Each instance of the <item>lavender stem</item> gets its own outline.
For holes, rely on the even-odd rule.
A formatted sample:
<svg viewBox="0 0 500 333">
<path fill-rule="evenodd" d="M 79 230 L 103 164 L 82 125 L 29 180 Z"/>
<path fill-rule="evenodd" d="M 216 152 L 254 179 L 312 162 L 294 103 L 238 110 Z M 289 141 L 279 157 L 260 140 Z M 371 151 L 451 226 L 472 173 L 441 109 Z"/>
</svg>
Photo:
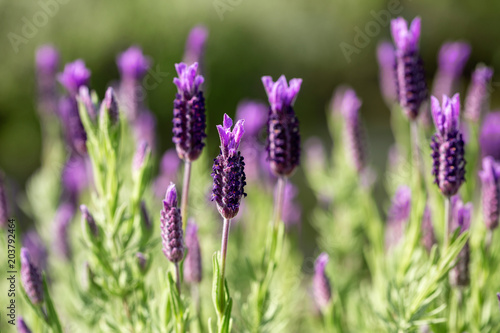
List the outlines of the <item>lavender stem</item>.
<svg viewBox="0 0 500 333">
<path fill-rule="evenodd" d="M 188 213 L 187 215 L 188 197 L 190 184 L 191 168 L 191 161 L 187 160 L 185 162 L 184 174 L 183 183 L 182 193 L 181 204 L 181 213 L 182 219 L 183 229 L 185 232 L 187 221 L 186 223 L 187 219 Z"/>
<path fill-rule="evenodd" d="M 224 307 L 224 299 L 225 293 L 223 292 L 225 276 L 226 257 L 228 240 L 230 225 L 230 219 L 224 218 L 223 231 L 221 243 L 221 270 L 219 282 L 219 290 L 221 290 L 219 293 L 219 300 L 220 308 L 223 309 Z M 222 317 L 222 314 L 219 315 Z"/>
<path fill-rule="evenodd" d="M 277 197 L 274 208 L 273 220 L 274 224 L 274 230 L 276 231 L 278 228 L 279 223 L 281 219 L 283 206 L 284 199 L 284 195 L 286 183 L 286 177 L 282 176 L 281 175 L 278 179 L 277 184 Z"/>
<path fill-rule="evenodd" d="M 181 290 L 180 283 L 180 274 L 179 263 L 177 262 L 175 262 L 176 279 L 176 283 L 177 289 L 180 295 Z"/>
</svg>

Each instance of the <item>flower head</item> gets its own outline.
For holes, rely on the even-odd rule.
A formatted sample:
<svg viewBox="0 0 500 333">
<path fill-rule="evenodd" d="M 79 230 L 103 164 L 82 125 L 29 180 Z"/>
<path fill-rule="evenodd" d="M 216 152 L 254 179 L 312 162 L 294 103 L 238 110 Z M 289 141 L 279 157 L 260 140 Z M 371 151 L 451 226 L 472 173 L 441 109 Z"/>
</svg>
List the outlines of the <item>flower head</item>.
<svg viewBox="0 0 500 333">
<path fill-rule="evenodd" d="M 177 86 L 178 90 L 178 94 L 182 95 L 188 100 L 195 96 L 200 90 L 200 86 L 203 84 L 204 80 L 203 76 L 197 74 L 198 67 L 198 63 L 195 63 L 189 66 L 186 64 L 181 62 L 181 63 L 175 65 L 178 77 L 174 78 L 173 83 Z"/>
<path fill-rule="evenodd" d="M 38 268 L 32 263 L 30 255 L 28 250 L 24 246 L 21 250 L 20 258 L 21 264 L 21 279 L 24 289 L 30 300 L 32 304 L 36 305 L 42 303 L 44 299 L 44 295 L 42 281 L 42 277 L 40 272 Z"/>
<path fill-rule="evenodd" d="M 214 160 L 212 176 L 213 178 L 212 201 L 216 201 L 219 212 L 225 219 L 232 219 L 238 214 L 241 198 L 242 196 L 246 196 L 244 189 L 246 176 L 244 170 L 244 164 L 243 157 L 238 149 L 244 132 L 243 124 L 245 120 L 239 120 L 231 131 L 231 128 L 233 123 L 231 118 L 225 113 L 224 118 L 223 125 L 216 125 L 218 130 L 221 142 L 219 155 Z"/>
<path fill-rule="evenodd" d="M 36 54 L 36 61 L 35 59 L 36 65 L 37 73 L 42 74 L 52 74 L 52 75 L 56 73 L 59 65 L 59 60 L 60 58 L 59 53 L 56 48 L 51 45 L 43 45 L 37 49 Z"/>
<path fill-rule="evenodd" d="M 379 72 L 380 88 L 383 96 L 385 100 L 388 105 L 392 105 L 397 99 L 395 76 L 396 76 L 395 71 L 396 62 L 394 46 L 389 42 L 385 41 L 378 44 L 377 49 L 377 58 L 379 66 Z"/>
<path fill-rule="evenodd" d="M 86 68 L 84 61 L 79 59 L 71 63 L 66 64 L 63 73 L 59 74 L 58 77 L 59 82 L 63 85 L 70 95 L 74 96 L 78 93 L 80 86 L 87 86 L 91 75 L 90 69 Z"/>
<path fill-rule="evenodd" d="M 27 249 L 30 254 L 31 260 L 34 265 L 42 270 L 45 270 L 47 266 L 47 262 L 48 254 L 45 245 L 36 230 L 32 229 L 24 234 L 23 240 L 22 242 L 22 246 Z"/>
<path fill-rule="evenodd" d="M 73 152 L 79 155 L 86 155 L 87 151 L 86 144 L 87 136 L 79 115 L 77 102 L 75 98 L 67 96 L 59 99 L 58 111 L 64 130 L 65 137 L 67 144 L 71 150 Z"/>
<path fill-rule="evenodd" d="M 52 45 L 44 45 L 37 49 L 35 62 L 36 62 L 37 85 L 38 95 L 38 109 L 44 113 L 53 114 L 57 113 L 57 86 L 56 75 L 59 64 L 59 53 Z"/>
<path fill-rule="evenodd" d="M 313 279 L 313 291 L 314 299 L 321 311 L 324 311 L 330 303 L 332 297 L 330 281 L 325 272 L 325 269 L 329 259 L 328 255 L 325 253 L 321 253 L 318 257 L 315 263 L 315 271 Z"/>
<path fill-rule="evenodd" d="M 150 58 L 144 55 L 141 48 L 137 46 L 132 46 L 119 55 L 116 60 L 118 68 L 122 77 L 126 78 L 130 78 L 134 80 L 141 80 L 147 72 L 151 66 L 151 62 Z"/>
<path fill-rule="evenodd" d="M 490 156 L 494 158 L 497 162 L 500 162 L 500 111 L 488 113 L 484 119 L 479 138 L 482 157 Z"/>
<path fill-rule="evenodd" d="M 483 114 L 488 111 L 490 95 L 489 86 L 493 76 L 494 71 L 493 68 L 479 64 L 474 71 L 472 75 L 472 79 L 466 95 L 465 104 L 465 117 L 471 121 L 478 122 Z"/>
<path fill-rule="evenodd" d="M 168 260 L 174 263 L 176 263 L 182 260 L 184 255 L 182 220 L 180 209 L 176 206 L 178 205 L 177 198 L 177 192 L 175 186 L 172 182 L 167 189 L 163 203 L 163 208 L 161 211 L 161 231 L 163 251 Z"/>
<path fill-rule="evenodd" d="M 441 106 L 436 97 L 431 97 L 431 109 L 434 122 L 437 132 L 433 135 L 431 145 L 433 161 L 433 169 L 434 181 L 445 196 L 451 196 L 457 193 L 465 178 L 464 142 L 461 134 L 459 130 L 459 124 L 460 104 L 459 95 L 455 94 L 451 99 L 443 95 L 443 101 Z"/>
<path fill-rule="evenodd" d="M 268 97 L 271 106 L 272 112 L 278 112 L 285 111 L 289 108 L 292 107 L 299 92 L 301 87 L 302 79 L 291 79 L 288 85 L 286 78 L 283 74 L 276 82 L 273 82 L 272 77 L 268 76 L 262 77 L 262 81 Z"/>
<path fill-rule="evenodd" d="M 391 33 L 395 44 L 397 49 L 406 52 L 415 52 L 418 50 L 418 46 L 421 32 L 421 21 L 420 17 L 416 17 L 411 23 L 409 28 L 406 20 L 401 17 L 391 20 Z"/>
<path fill-rule="evenodd" d="M 66 195 L 68 195 L 71 201 L 76 201 L 80 194 L 86 187 L 89 183 L 89 177 L 87 173 L 87 163 L 86 159 L 78 155 L 74 155 L 67 161 L 63 168 L 61 176 L 62 181 L 62 185 Z"/>
<path fill-rule="evenodd" d="M 479 174 L 482 184 L 482 198 L 483 218 L 488 229 L 493 230 L 498 226 L 500 213 L 500 162 L 496 162 L 491 156 L 483 158 L 483 170 L 479 172 Z"/>
<path fill-rule="evenodd" d="M 186 282 L 191 283 L 200 283 L 202 279 L 202 262 L 201 257 L 200 246 L 198 238 L 198 228 L 193 220 L 189 220 L 186 227 L 186 238 L 185 240 L 188 251 L 186 258 L 184 262 L 184 278 Z"/>
<path fill-rule="evenodd" d="M 208 29 L 202 25 L 198 25 L 191 29 L 186 42 L 184 56 L 183 60 L 186 64 L 201 63 L 203 56 L 204 51 L 206 42 L 208 35 Z"/>
<path fill-rule="evenodd" d="M 448 42 L 443 44 L 439 52 L 438 61 L 439 66 L 433 84 L 433 96 L 440 96 L 445 95 L 450 96 L 457 91 L 458 80 L 462 73 L 465 65 L 470 56 L 471 48 L 469 44 L 465 42 Z"/>
<path fill-rule="evenodd" d="M 19 316 L 17 323 L 17 329 L 18 333 L 30 333 L 32 332 L 27 325 L 22 316 Z"/>
</svg>

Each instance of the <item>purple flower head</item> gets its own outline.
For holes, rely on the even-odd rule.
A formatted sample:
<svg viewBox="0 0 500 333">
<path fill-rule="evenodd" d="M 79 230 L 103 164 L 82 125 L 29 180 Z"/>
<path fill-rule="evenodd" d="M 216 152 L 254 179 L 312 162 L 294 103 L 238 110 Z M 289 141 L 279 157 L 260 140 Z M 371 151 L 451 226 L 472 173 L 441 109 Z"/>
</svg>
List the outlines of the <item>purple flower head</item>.
<svg viewBox="0 0 500 333">
<path fill-rule="evenodd" d="M 21 279 L 24 289 L 30 300 L 32 304 L 37 305 L 43 302 L 44 296 L 42 281 L 42 276 L 38 268 L 34 265 L 32 261 L 28 250 L 24 246 L 21 250 L 20 258 L 21 264 Z"/>
<path fill-rule="evenodd" d="M 500 162 L 500 111 L 488 113 L 484 119 L 479 138 L 482 155 L 483 158 L 487 156 L 491 156 L 498 162 Z"/>
<path fill-rule="evenodd" d="M 438 100 L 434 95 L 431 99 L 431 109 L 434 122 L 437 132 L 433 135 L 431 144 L 433 163 L 433 168 L 432 173 L 434 177 L 434 182 L 445 196 L 451 196 L 457 193 L 465 178 L 464 142 L 461 134 L 459 130 L 459 123 L 460 105 L 459 94 L 455 94 L 451 99 L 444 95 L 441 107 Z"/>
<path fill-rule="evenodd" d="M 470 55 L 471 51 L 471 46 L 467 42 L 448 42 L 443 44 L 439 52 L 438 60 L 439 62 L 439 70 L 443 71 L 445 74 L 450 75 L 454 77 L 459 77 L 461 74 Z"/>
<path fill-rule="evenodd" d="M 51 114 L 55 114 L 57 111 L 57 86 L 56 75 L 59 64 L 59 53 L 52 45 L 44 45 L 37 49 L 36 56 L 37 87 L 38 93 L 38 107 L 41 112 Z"/>
<path fill-rule="evenodd" d="M 391 20 L 391 33 L 395 44 L 397 49 L 406 52 L 415 52 L 418 50 L 418 46 L 421 32 L 421 21 L 420 17 L 416 17 L 411 23 L 409 28 L 406 20 L 402 17 L 398 17 L 398 18 Z"/>
<path fill-rule="evenodd" d="M 341 112 L 342 106 L 344 99 L 345 93 L 350 90 L 352 90 L 351 86 L 345 85 L 340 85 L 335 89 L 329 104 L 329 107 L 332 115 L 340 114 Z"/>
<path fill-rule="evenodd" d="M 17 323 L 17 329 L 18 333 L 30 333 L 32 332 L 27 325 L 22 316 L 19 316 Z"/>
<path fill-rule="evenodd" d="M 82 103 L 86 110 L 92 120 L 95 120 L 97 116 L 98 110 L 97 112 L 97 107 L 93 101 L 88 87 L 87 86 L 83 86 L 81 87 L 80 87 L 77 99 L 80 103 Z"/>
<path fill-rule="evenodd" d="M 60 205 L 57 210 L 54 219 L 53 225 L 54 227 L 53 238 L 54 251 L 61 257 L 67 260 L 71 258 L 71 247 L 69 241 L 69 227 L 75 213 L 75 209 L 74 204 L 67 202 Z"/>
<path fill-rule="evenodd" d="M 500 163 L 496 161 L 490 156 L 484 158 L 482 162 L 483 166 L 483 170 L 479 172 L 479 174 L 482 184 L 482 198 L 483 218 L 487 228 L 490 230 L 494 230 L 498 225 L 500 213 Z"/>
<path fill-rule="evenodd" d="M 182 220 L 180 210 L 177 206 L 177 194 L 175 184 L 171 183 L 167 189 L 163 203 L 163 208 L 161 211 L 161 232 L 163 251 L 168 260 L 174 263 L 176 263 L 182 260 L 184 255 Z"/>
<path fill-rule="evenodd" d="M 476 68 L 472 75 L 472 79 L 468 89 L 465 101 L 465 117 L 473 122 L 478 122 L 483 114 L 488 111 L 489 107 L 490 93 L 489 86 L 493 76 L 494 71 L 493 68 L 479 64 Z"/>
<path fill-rule="evenodd" d="M 101 101 L 100 112 L 101 117 L 107 115 L 109 118 L 111 125 L 116 125 L 119 121 L 119 114 L 118 105 L 115 97 L 114 92 L 112 87 L 108 87 L 106 91 L 105 96 L 102 102 Z"/>
<path fill-rule="evenodd" d="M 93 216 L 92 215 L 89 211 L 87 207 L 87 206 L 82 204 L 80 207 L 81 212 L 82 216 L 82 224 L 87 224 L 91 232 L 94 237 L 98 237 L 99 231 L 96 223 Z"/>
<path fill-rule="evenodd" d="M 300 160 L 300 140 L 299 123 L 294 111 L 293 105 L 302 83 L 302 79 L 291 79 L 288 85 L 284 75 L 282 75 L 275 83 L 270 76 L 261 77 L 267 94 L 270 105 L 268 121 L 268 137 L 267 142 L 268 160 L 270 161 L 271 169 L 276 176 L 290 176 L 299 164 Z"/>
<path fill-rule="evenodd" d="M 422 244 L 429 254 L 434 245 L 437 243 L 434 232 L 434 230 L 432 222 L 432 216 L 430 208 L 428 204 L 427 204 L 425 208 L 424 213 L 422 219 L 422 224 L 421 228 L 422 232 L 422 238 L 421 240 Z"/>
<path fill-rule="evenodd" d="M 208 35 L 208 30 L 204 25 L 199 25 L 191 29 L 186 42 L 184 55 L 183 62 L 187 64 L 200 63 L 202 62 L 205 46 Z"/>
<path fill-rule="evenodd" d="M 140 142 L 136 150 L 135 154 L 133 158 L 132 169 L 135 171 L 137 171 L 143 167 L 144 161 L 146 157 L 150 154 L 150 147 L 149 147 L 147 142 L 145 141 L 141 141 L 143 142 Z"/>
<path fill-rule="evenodd" d="M 136 118 L 132 125 L 136 143 L 142 142 L 143 141 L 147 142 L 152 151 L 154 151 L 156 144 L 155 132 L 156 130 L 156 119 L 155 115 L 151 112 L 147 110 L 143 110 Z"/>
<path fill-rule="evenodd" d="M 53 75 L 57 72 L 59 64 L 59 57 L 60 59 L 59 53 L 56 48 L 51 45 L 43 45 L 37 49 L 36 54 L 36 67 L 38 75 L 42 74 Z"/>
<path fill-rule="evenodd" d="M 386 237 L 386 248 L 388 249 L 398 244 L 403 237 L 405 228 L 410 216 L 411 208 L 411 189 L 408 187 L 403 185 L 398 188 L 392 199 L 392 203 L 388 213 L 386 232 L 385 239 Z"/>
<path fill-rule="evenodd" d="M 59 114 L 64 130 L 66 141 L 71 151 L 79 155 L 86 155 L 87 151 L 86 144 L 87 136 L 79 115 L 77 102 L 75 98 L 66 96 L 60 99 L 58 107 Z"/>
<path fill-rule="evenodd" d="M 118 56 L 116 62 L 122 78 L 137 80 L 138 81 L 142 79 L 149 69 L 151 65 L 151 61 L 150 58 L 145 56 L 142 51 L 140 47 L 136 46 L 132 46 Z"/>
<path fill-rule="evenodd" d="M 31 260 L 34 265 L 42 270 L 46 270 L 47 266 L 47 261 L 48 255 L 47 250 L 42 240 L 37 232 L 33 229 L 25 234 L 23 238 L 22 246 L 27 249 L 30 254 Z"/>
<path fill-rule="evenodd" d="M 201 257 L 200 246 L 198 236 L 198 228 L 193 220 L 189 220 L 187 224 L 186 231 L 186 238 L 185 240 L 188 251 L 186 258 L 184 262 L 184 278 L 186 282 L 191 283 L 200 283 L 202 279 L 202 262 Z"/>
<path fill-rule="evenodd" d="M 323 252 L 318 257 L 315 263 L 315 271 L 313 279 L 313 291 L 314 299 L 321 311 L 324 311 L 330 303 L 332 297 L 330 281 L 325 272 L 326 266 L 329 260 L 329 258 L 327 254 Z"/>
<path fill-rule="evenodd" d="M 225 219 L 232 219 L 238 214 L 241 198 L 242 196 L 246 196 L 244 189 L 246 176 L 244 170 L 244 161 L 243 157 L 238 149 L 244 132 L 243 124 L 245 120 L 239 120 L 231 131 L 231 128 L 233 123 L 231 118 L 225 113 L 224 118 L 223 125 L 217 125 L 217 129 L 221 140 L 220 153 L 214 160 L 212 176 L 213 178 L 212 201 L 216 201 L 219 212 Z"/>
<path fill-rule="evenodd" d="M 250 100 L 243 100 L 238 104 L 236 114 L 237 119 L 245 119 L 245 132 L 247 133 L 246 138 L 251 138 L 258 139 L 258 136 L 264 127 L 267 121 L 267 117 L 268 109 L 266 105 L 262 103 Z"/>
<path fill-rule="evenodd" d="M 63 73 L 59 74 L 58 77 L 59 82 L 63 85 L 70 95 L 74 96 L 78 93 L 80 86 L 87 86 L 91 75 L 90 69 L 86 68 L 84 61 L 79 59 L 71 63 L 66 64 Z"/>
<path fill-rule="evenodd" d="M 86 159 L 78 155 L 74 155 L 67 161 L 63 168 L 61 177 L 62 179 L 62 185 L 65 193 L 64 194 L 69 196 L 70 200 L 76 201 L 80 194 L 87 186 L 89 182 L 89 178 L 87 172 Z"/>
<path fill-rule="evenodd" d="M 450 272 L 450 284 L 453 286 L 463 287 L 468 285 L 470 280 L 469 272 L 470 250 L 469 241 L 467 241 L 457 257 L 457 262 L 454 268 Z M 454 201 L 452 216 L 452 230 L 460 229 L 460 234 L 469 229 L 472 212 L 472 204 L 468 203 L 464 205 L 462 201 L 459 198 Z"/>
<path fill-rule="evenodd" d="M 160 168 L 158 177 L 154 180 L 154 191 L 156 196 L 159 197 L 163 196 L 164 190 L 171 182 L 176 182 L 180 164 L 180 160 L 175 149 L 169 149 L 163 154 L 160 164 Z"/>
<path fill-rule="evenodd" d="M 9 216 L 9 214 L 7 202 L 7 197 L 6 190 L 4 182 L 4 176 L 2 172 L 0 172 L 0 228 L 7 228 Z"/>
<path fill-rule="evenodd" d="M 175 65 L 179 77 L 174 78 L 174 84 L 178 87 L 178 92 L 174 101 L 173 134 L 173 142 L 175 143 L 179 158 L 189 161 L 195 161 L 200 155 L 202 150 L 205 145 L 204 140 L 206 136 L 205 131 L 206 125 L 205 104 L 203 92 L 199 89 L 204 80 L 202 76 L 197 74 L 198 63 L 188 66 L 184 63 L 180 63 Z"/>
<path fill-rule="evenodd" d="M 396 60 L 395 55 L 395 51 L 394 46 L 389 42 L 385 41 L 378 44 L 377 49 L 377 58 L 379 66 L 379 74 L 380 88 L 385 101 L 390 107 L 397 101 L 396 84 L 394 79 L 396 75 L 395 72 Z"/>
</svg>

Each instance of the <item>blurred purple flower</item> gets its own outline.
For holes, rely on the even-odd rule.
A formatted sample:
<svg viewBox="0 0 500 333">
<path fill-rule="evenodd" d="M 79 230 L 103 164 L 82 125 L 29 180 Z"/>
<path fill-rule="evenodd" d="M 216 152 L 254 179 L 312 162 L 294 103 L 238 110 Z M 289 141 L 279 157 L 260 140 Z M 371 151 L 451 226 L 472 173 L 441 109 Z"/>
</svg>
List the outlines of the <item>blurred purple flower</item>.
<svg viewBox="0 0 500 333">
<path fill-rule="evenodd" d="M 180 160 L 175 149 L 169 149 L 163 154 L 160 164 L 160 168 L 159 173 L 157 177 L 154 181 L 154 186 L 153 184 L 155 194 L 159 199 L 164 195 L 165 187 L 166 189 L 171 182 L 176 182 L 180 165 Z"/>
<path fill-rule="evenodd" d="M 469 43 L 457 41 L 459 42 L 447 42 L 443 44 L 439 52 L 438 59 L 438 70 L 434 79 L 432 95 L 439 98 L 445 95 L 450 96 L 457 92 L 458 85 L 458 81 L 469 58 L 471 51 L 471 47 Z"/>
<path fill-rule="evenodd" d="M 61 98 L 59 101 L 58 110 L 67 143 L 72 152 L 81 155 L 85 155 L 87 151 L 86 146 L 87 135 L 81 122 L 79 114 L 77 100 L 73 97 L 67 96 Z"/>
<path fill-rule="evenodd" d="M 208 37 L 208 29 L 202 25 L 198 25 L 191 29 L 186 42 L 184 55 L 183 62 L 189 65 L 196 63 L 202 64 L 203 60 L 206 41 Z"/>
<path fill-rule="evenodd" d="M 141 252 L 137 252 L 136 255 L 137 262 L 139 267 L 142 272 L 144 272 L 146 271 L 148 266 L 148 262 L 146 256 Z"/>
<path fill-rule="evenodd" d="M 35 62 L 36 64 L 37 84 L 38 96 L 38 108 L 40 112 L 50 114 L 56 114 L 57 112 L 58 99 L 57 94 L 57 84 L 56 75 L 59 64 L 59 53 L 52 45 L 43 45 L 37 49 Z"/>
<path fill-rule="evenodd" d="M 132 125 L 133 130 L 136 143 L 140 142 L 145 141 L 151 149 L 151 151 L 155 151 L 156 143 L 156 118 L 154 114 L 150 111 L 144 109 L 143 111 L 139 113 Z"/>
<path fill-rule="evenodd" d="M 457 258 L 457 262 L 450 272 L 450 284 L 453 286 L 463 287 L 468 285 L 470 281 L 469 271 L 470 251 L 469 241 L 468 240 L 460 252 Z M 472 214 L 472 203 L 463 204 L 462 200 L 457 197 L 453 205 L 452 220 L 452 231 L 458 229 L 460 230 L 460 234 L 470 229 L 470 221 Z"/>
<path fill-rule="evenodd" d="M 116 125 L 119 121 L 119 111 L 118 106 L 113 89 L 112 87 L 108 87 L 106 91 L 105 96 L 101 103 L 100 108 L 100 116 L 102 117 L 106 115 L 108 116 L 111 125 Z"/>
<path fill-rule="evenodd" d="M 465 104 L 465 112 L 464 116 L 469 120 L 477 123 L 484 114 L 489 111 L 490 93 L 490 83 L 492 79 L 494 70 L 479 63 L 473 73 L 471 81 L 466 95 Z"/>
<path fill-rule="evenodd" d="M 67 202 L 60 204 L 57 210 L 54 218 L 53 225 L 53 241 L 54 251 L 62 258 L 69 260 L 71 256 L 71 246 L 69 242 L 69 227 L 72 220 L 74 216 L 76 210 L 74 204 Z"/>
<path fill-rule="evenodd" d="M 403 237 L 404 231 L 410 216 L 411 208 L 411 191 L 409 187 L 403 185 L 398 187 L 394 196 L 392 199 L 392 203 L 388 213 L 385 236 L 386 249 L 396 246 L 400 242 Z"/>
<path fill-rule="evenodd" d="M 243 100 L 238 104 L 236 114 L 237 119 L 245 119 L 245 129 L 246 135 L 244 140 L 248 140 L 253 139 L 257 140 L 260 133 L 264 128 L 267 122 L 268 112 L 268 107 L 263 103 L 250 100 Z"/>
<path fill-rule="evenodd" d="M 500 111 L 495 111 L 497 112 L 492 112 L 486 115 L 484 119 L 479 138 L 482 156 L 483 158 L 487 156 L 491 156 L 498 162 L 500 162 Z"/>
<path fill-rule="evenodd" d="M 396 65 L 395 50 L 391 42 L 384 41 L 379 43 L 377 47 L 377 58 L 379 66 L 379 83 L 382 95 L 387 105 L 390 107 L 398 100 L 396 88 L 396 83 L 394 79 L 396 76 L 395 69 Z"/>
<path fill-rule="evenodd" d="M 492 231 L 498 226 L 500 211 L 500 162 L 497 162 L 490 156 L 484 158 L 482 162 L 483 170 L 479 172 L 479 174 L 482 184 L 482 198 L 483 218 L 487 228 Z"/>
<path fill-rule="evenodd" d="M 315 263 L 315 271 L 313 279 L 313 293 L 315 302 L 321 311 L 325 311 L 331 301 L 332 296 L 331 287 L 330 281 L 325 272 L 326 266 L 329 260 L 329 258 L 327 254 L 323 252 L 318 257 Z"/>
<path fill-rule="evenodd" d="M 76 60 L 76 61 L 66 64 L 63 72 L 58 75 L 58 80 L 64 87 L 72 97 L 77 96 L 80 86 L 87 86 L 89 82 L 91 74 L 90 70 L 86 67 L 84 61 L 80 59 Z"/>
<path fill-rule="evenodd" d="M 32 229 L 25 233 L 23 237 L 22 246 L 27 249 L 30 254 L 31 259 L 34 265 L 44 271 L 47 269 L 47 262 L 48 254 L 45 245 L 36 230 Z"/>
<path fill-rule="evenodd" d="M 147 155 L 150 154 L 150 146 L 149 148 L 147 141 L 143 141 L 138 144 L 136 151 L 133 158 L 132 167 L 133 171 L 137 172 L 138 171 L 143 167 L 144 161 Z"/>
<path fill-rule="evenodd" d="M 186 229 L 186 236 L 185 240 L 186 246 L 188 250 L 184 263 L 184 278 L 186 282 L 191 283 L 200 283 L 202 279 L 202 262 L 201 257 L 200 246 L 198 236 L 198 228 L 194 220 L 190 219 L 187 224 Z"/>
<path fill-rule="evenodd" d="M 27 325 L 22 316 L 19 316 L 18 318 L 17 325 L 17 329 L 18 333 L 30 333 L 32 332 Z"/>
<path fill-rule="evenodd" d="M 87 159 L 83 157 L 76 155 L 72 155 L 66 163 L 63 168 L 61 176 L 62 180 L 62 184 L 64 191 L 64 195 L 67 195 L 72 202 L 76 202 L 79 196 L 88 185 L 90 176 L 89 178 L 87 167 Z"/>
<path fill-rule="evenodd" d="M 132 79 L 138 81 L 142 80 L 145 75 L 149 69 L 151 65 L 151 59 L 143 54 L 142 49 L 137 46 L 131 46 L 126 50 L 118 56 L 116 62 L 121 75 L 122 79 Z"/>
</svg>

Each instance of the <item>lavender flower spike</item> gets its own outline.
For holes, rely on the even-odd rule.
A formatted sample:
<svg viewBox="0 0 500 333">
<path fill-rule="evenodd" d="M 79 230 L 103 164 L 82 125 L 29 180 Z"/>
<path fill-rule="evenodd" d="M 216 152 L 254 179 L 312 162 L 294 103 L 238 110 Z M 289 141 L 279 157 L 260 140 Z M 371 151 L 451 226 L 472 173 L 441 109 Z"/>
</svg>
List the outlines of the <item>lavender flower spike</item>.
<svg viewBox="0 0 500 333">
<path fill-rule="evenodd" d="M 408 187 L 403 185 L 398 188 L 392 200 L 392 204 L 388 213 L 388 218 L 385 236 L 386 250 L 398 244 L 403 237 L 404 231 L 410 215 L 411 209 L 411 189 Z"/>
<path fill-rule="evenodd" d="M 177 263 L 181 261 L 184 255 L 183 235 L 181 214 L 179 209 L 177 206 L 177 192 L 175 186 L 172 182 L 167 189 L 165 197 L 163 201 L 163 208 L 161 211 L 161 232 L 163 251 L 168 260 L 174 263 Z"/>
<path fill-rule="evenodd" d="M 186 238 L 185 240 L 188 251 L 186 258 L 184 262 L 184 278 L 186 282 L 191 283 L 200 283 L 202 279 L 202 262 L 201 257 L 200 246 L 198 238 L 198 227 L 192 219 L 188 221 L 186 229 Z"/>
<path fill-rule="evenodd" d="M 193 28 L 190 32 L 186 42 L 185 50 L 183 60 L 184 63 L 189 64 L 197 63 L 201 63 L 203 59 L 203 55 L 208 34 L 208 29 L 202 25 L 198 25 Z"/>
<path fill-rule="evenodd" d="M 58 79 L 60 82 L 66 89 L 71 96 L 76 96 L 81 86 L 87 86 L 91 75 L 90 70 L 87 69 L 83 60 L 79 59 L 71 63 L 68 63 L 65 67 L 63 73 L 58 75 Z"/>
<path fill-rule="evenodd" d="M 178 89 L 174 103 L 173 134 L 173 141 L 176 146 L 177 152 L 180 158 L 186 161 L 194 161 L 199 157 L 204 146 L 205 132 L 206 125 L 205 104 L 203 93 L 200 89 L 201 84 L 203 83 L 204 79 L 201 75 L 197 75 L 198 63 L 188 66 L 184 63 L 174 65 L 179 76 L 172 80 Z"/>
<path fill-rule="evenodd" d="M 468 89 L 465 101 L 465 117 L 473 122 L 478 122 L 483 114 L 488 111 L 490 94 L 489 85 L 493 76 L 493 68 L 479 64 L 473 72 L 471 83 Z"/>
<path fill-rule="evenodd" d="M 325 253 L 321 253 L 317 259 L 315 263 L 315 273 L 313 279 L 313 291 L 314 299 L 321 311 L 324 311 L 330 303 L 332 297 L 330 281 L 325 272 L 325 269 L 329 259 L 328 255 Z"/>
<path fill-rule="evenodd" d="M 237 108 L 236 115 L 238 119 L 245 119 L 245 131 L 247 135 L 245 136 L 245 140 L 250 139 L 257 140 L 260 132 L 264 127 L 267 121 L 266 117 L 268 112 L 267 106 L 263 103 L 251 100 L 243 100 L 238 104 Z"/>
<path fill-rule="evenodd" d="M 482 183 L 482 196 L 483 218 L 487 228 L 492 231 L 498 226 L 500 211 L 500 163 L 495 161 L 492 157 L 488 156 L 483 159 L 483 170 L 479 172 Z"/>
<path fill-rule="evenodd" d="M 449 197 L 457 193 L 465 178 L 464 142 L 461 134 L 459 130 L 459 121 L 460 105 L 459 94 L 455 94 L 451 99 L 444 95 L 441 107 L 438 100 L 432 95 L 431 102 L 431 109 L 434 122 L 437 132 L 433 135 L 431 144 L 433 163 L 433 168 L 432 173 L 434 177 L 434 182 L 445 196 Z"/>
<path fill-rule="evenodd" d="M 4 182 L 4 176 L 2 172 L 0 170 L 0 228 L 6 228 L 8 225 L 9 214 L 8 210 L 7 199 L 6 190 Z"/>
<path fill-rule="evenodd" d="M 42 303 L 44 299 L 44 296 L 42 282 L 42 276 L 40 272 L 36 266 L 32 262 L 29 253 L 27 249 L 23 247 L 21 250 L 20 258 L 21 264 L 21 279 L 24 289 L 30 300 L 32 304 L 36 305 Z"/>
<path fill-rule="evenodd" d="M 378 44 L 377 49 L 377 58 L 379 66 L 379 83 L 382 95 L 384 99 L 388 106 L 391 106 L 398 100 L 397 95 L 396 87 L 396 83 L 394 79 L 396 77 L 395 70 L 396 65 L 395 52 L 394 46 L 389 42 L 385 41 Z"/>
<path fill-rule="evenodd" d="M 44 45 L 37 49 L 36 56 L 37 87 L 38 89 L 38 107 L 40 111 L 44 113 L 55 114 L 57 111 L 57 86 L 56 75 L 59 64 L 59 53 L 52 45 Z"/>
<path fill-rule="evenodd" d="M 488 113 L 484 119 L 479 138 L 481 150 L 481 154 L 483 158 L 487 156 L 494 157 L 495 161 L 500 162 L 500 111 Z"/>
<path fill-rule="evenodd" d="M 243 157 L 238 149 L 244 132 L 244 120 L 239 120 L 231 131 L 231 128 L 233 123 L 231 118 L 225 113 L 224 118 L 223 125 L 217 125 L 217 129 L 221 140 L 220 153 L 214 160 L 212 176 L 213 180 L 212 200 L 216 201 L 218 210 L 222 217 L 229 220 L 235 217 L 239 210 L 241 197 L 247 195 L 244 191 L 245 181 L 244 165 L 245 165 Z"/>
<path fill-rule="evenodd" d="M 30 333 L 32 332 L 27 325 L 22 316 L 21 315 L 18 319 L 17 324 L 17 329 L 18 333 Z"/>
<path fill-rule="evenodd" d="M 420 30 L 421 22 L 419 17 L 415 18 L 412 22 L 409 28 L 407 23 L 402 17 L 391 20 L 391 32 L 396 48 L 396 83 L 398 99 L 403 110 L 409 119 L 413 120 L 417 118 L 421 104 L 427 97 L 427 87 L 425 81 L 425 76 L 422 59 L 419 54 L 418 45 L 420 37 Z"/>
<path fill-rule="evenodd" d="M 471 52 L 471 48 L 469 44 L 465 42 L 448 42 L 443 44 L 439 52 L 438 59 L 438 70 L 433 83 L 433 91 L 432 95 L 437 96 L 447 95 L 449 96 L 456 92 L 457 92 L 457 82 L 461 75 Z"/>
<path fill-rule="evenodd" d="M 469 273 L 470 250 L 469 241 L 467 241 L 457 257 L 457 262 L 454 268 L 450 272 L 450 284 L 453 286 L 463 287 L 468 285 L 470 280 Z M 470 221 L 472 213 L 472 204 L 468 203 L 464 205 L 462 201 L 458 198 L 454 206 L 452 230 L 460 229 L 460 233 L 467 231 L 470 227 Z"/>
<path fill-rule="evenodd" d="M 290 176 L 299 164 L 300 160 L 300 143 L 299 122 L 294 112 L 293 105 L 301 86 L 302 79 L 290 79 L 289 85 L 283 74 L 275 83 L 269 75 L 261 78 L 266 91 L 270 105 L 268 123 L 268 139 L 267 143 L 268 157 L 272 170 L 276 176 Z"/>
</svg>

